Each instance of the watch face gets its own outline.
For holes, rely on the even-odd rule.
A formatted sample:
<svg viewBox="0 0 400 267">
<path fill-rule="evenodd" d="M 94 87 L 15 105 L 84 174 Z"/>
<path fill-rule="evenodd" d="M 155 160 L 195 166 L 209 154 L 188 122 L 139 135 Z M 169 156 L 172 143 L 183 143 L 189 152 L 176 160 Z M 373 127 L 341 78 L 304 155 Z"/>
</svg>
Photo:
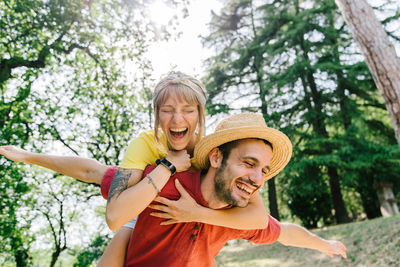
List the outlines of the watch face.
<svg viewBox="0 0 400 267">
<path fill-rule="evenodd" d="M 171 167 L 173 164 L 166 159 L 164 158 L 163 157 L 162 162 L 169 167 Z"/>
</svg>

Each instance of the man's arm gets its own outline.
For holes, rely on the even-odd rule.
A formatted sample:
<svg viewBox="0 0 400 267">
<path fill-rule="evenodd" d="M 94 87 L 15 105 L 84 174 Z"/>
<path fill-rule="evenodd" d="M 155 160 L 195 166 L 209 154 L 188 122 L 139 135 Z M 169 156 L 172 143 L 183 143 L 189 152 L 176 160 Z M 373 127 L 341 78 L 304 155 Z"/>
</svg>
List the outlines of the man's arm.
<svg viewBox="0 0 400 267">
<path fill-rule="evenodd" d="M 175 179 L 175 185 L 181 196 L 179 200 L 170 200 L 162 197 L 158 197 L 154 200 L 161 203 L 164 205 L 159 205 L 153 204 L 148 207 L 161 211 L 162 212 L 153 212 L 149 215 L 167 219 L 160 224 L 165 225 L 184 222 L 199 222 L 242 230 L 263 229 L 268 226 L 268 215 L 260 195 L 258 193 L 252 196 L 247 207 L 243 208 L 236 207 L 234 208 L 223 210 L 215 210 L 201 206 L 190 196 L 180 183 L 178 179 Z"/>
<path fill-rule="evenodd" d="M 325 253 L 331 257 L 335 255 L 340 255 L 344 258 L 347 258 L 346 252 L 346 248 L 342 242 L 334 240 L 326 240 L 321 238 L 302 227 L 298 225 L 290 223 L 280 223 L 281 229 L 280 235 L 278 239 L 279 242 L 286 246 L 291 246 L 308 248 L 317 250 L 323 253 Z"/>
<path fill-rule="evenodd" d="M 16 162 L 23 162 L 27 164 L 40 166 L 84 182 L 100 184 L 105 173 L 108 167 L 95 160 L 81 157 L 67 156 L 59 156 L 35 153 L 24 150 L 14 146 L 9 145 L 7 146 L 0 146 L 0 154 Z"/>
</svg>

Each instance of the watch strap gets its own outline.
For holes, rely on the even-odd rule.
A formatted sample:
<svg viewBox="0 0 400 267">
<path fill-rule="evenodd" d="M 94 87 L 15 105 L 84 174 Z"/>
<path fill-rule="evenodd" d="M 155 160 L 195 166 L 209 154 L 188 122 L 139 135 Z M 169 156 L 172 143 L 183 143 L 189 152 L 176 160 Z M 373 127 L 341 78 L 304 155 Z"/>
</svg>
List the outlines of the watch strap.
<svg viewBox="0 0 400 267">
<path fill-rule="evenodd" d="M 156 162 L 157 165 L 161 164 L 167 168 L 171 171 L 171 176 L 173 176 L 176 172 L 176 167 L 169 161 L 165 158 L 160 158 L 162 159 L 157 159 Z"/>
</svg>

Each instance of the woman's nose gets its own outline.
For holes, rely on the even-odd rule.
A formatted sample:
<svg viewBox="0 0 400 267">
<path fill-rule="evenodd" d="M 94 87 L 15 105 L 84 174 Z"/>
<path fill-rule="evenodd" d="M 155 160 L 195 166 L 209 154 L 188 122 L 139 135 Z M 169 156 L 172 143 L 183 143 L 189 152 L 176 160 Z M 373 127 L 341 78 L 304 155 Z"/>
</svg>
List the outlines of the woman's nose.
<svg viewBox="0 0 400 267">
<path fill-rule="evenodd" d="M 177 111 L 175 112 L 174 113 L 173 120 L 176 122 L 182 121 L 183 119 L 183 114 L 181 112 Z"/>
</svg>

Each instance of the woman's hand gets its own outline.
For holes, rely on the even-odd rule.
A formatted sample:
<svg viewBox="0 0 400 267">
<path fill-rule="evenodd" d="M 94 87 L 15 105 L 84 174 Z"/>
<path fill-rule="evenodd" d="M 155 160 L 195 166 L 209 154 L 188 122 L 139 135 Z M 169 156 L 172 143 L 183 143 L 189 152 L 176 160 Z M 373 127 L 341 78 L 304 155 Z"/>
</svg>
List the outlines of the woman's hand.
<svg viewBox="0 0 400 267">
<path fill-rule="evenodd" d="M 12 145 L 8 145 L 4 146 L 0 146 L 0 154 L 13 161 L 18 162 L 26 162 L 27 158 L 28 158 L 30 153 L 24 150 L 19 148 Z"/>
<path fill-rule="evenodd" d="M 185 149 L 180 151 L 169 151 L 166 158 L 169 161 L 176 167 L 176 172 L 180 172 L 185 171 L 189 169 L 191 165 L 190 158 L 190 156 Z"/>
<path fill-rule="evenodd" d="M 157 210 L 162 212 L 154 212 L 150 213 L 150 215 L 161 218 L 165 218 L 166 220 L 160 223 L 162 225 L 168 225 L 176 223 L 200 221 L 201 213 L 202 210 L 207 209 L 200 205 L 190 196 L 177 179 L 175 181 L 175 185 L 178 191 L 181 195 L 180 199 L 176 200 L 170 200 L 163 197 L 158 197 L 154 200 L 163 204 L 158 205 L 154 204 L 149 205 L 150 208 Z"/>
</svg>

